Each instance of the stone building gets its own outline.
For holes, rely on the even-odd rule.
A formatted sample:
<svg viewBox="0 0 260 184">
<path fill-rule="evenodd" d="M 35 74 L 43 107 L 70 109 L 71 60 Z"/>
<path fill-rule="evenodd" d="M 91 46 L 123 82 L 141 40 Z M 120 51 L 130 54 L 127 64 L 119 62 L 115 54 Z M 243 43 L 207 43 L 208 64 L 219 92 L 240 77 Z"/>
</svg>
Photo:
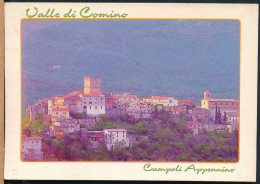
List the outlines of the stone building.
<svg viewBox="0 0 260 184">
<path fill-rule="evenodd" d="M 109 151 L 110 150 L 114 148 L 114 147 L 117 143 L 121 143 L 121 146 L 126 147 L 130 146 L 129 145 L 129 139 L 127 137 L 127 131 L 124 129 L 105 129 L 103 130 L 104 134 L 105 143 Z"/>
<path fill-rule="evenodd" d="M 143 98 L 143 102 L 155 105 L 171 106 L 178 106 L 178 101 L 176 97 L 172 97 L 160 96 L 153 96 L 150 98 Z"/>
<path fill-rule="evenodd" d="M 199 120 L 197 121 L 208 121 L 209 119 L 209 109 L 198 107 L 192 109 L 190 109 L 189 112 L 190 113 L 193 120 L 195 121 Z"/>
<path fill-rule="evenodd" d="M 42 99 L 44 100 L 39 100 L 33 105 L 29 105 L 26 111 L 26 115 L 30 118 L 30 121 L 35 121 L 36 119 L 36 115 L 39 113 L 44 114 L 48 114 L 48 99 Z"/>
<path fill-rule="evenodd" d="M 65 119 L 69 119 L 69 109 L 65 107 L 66 108 L 62 107 L 64 108 L 52 108 L 52 115 L 54 122 L 56 117 L 58 118 L 59 117 L 64 117 Z"/>
<path fill-rule="evenodd" d="M 201 108 L 204 108 L 209 110 L 209 116 L 213 121 L 216 117 L 216 110 L 220 110 L 220 111 L 223 116 L 224 112 L 228 113 L 233 112 L 238 112 L 239 106 L 239 101 L 234 99 L 217 99 L 211 98 L 211 92 L 209 91 L 205 91 L 204 94 L 204 99 L 201 100 Z"/>
<path fill-rule="evenodd" d="M 101 93 L 101 78 L 99 77 L 95 77 L 85 76 L 84 79 L 84 94 L 97 93 Z"/>
<path fill-rule="evenodd" d="M 88 131 L 87 134 L 88 139 L 92 145 L 92 148 L 97 148 L 99 144 L 103 143 L 104 141 L 104 132 L 102 131 Z"/>
<path fill-rule="evenodd" d="M 201 122 L 197 121 L 188 121 L 186 124 L 186 128 L 190 130 L 191 130 L 193 135 L 198 135 L 199 129 L 200 131 L 203 127 L 203 124 Z"/>
<path fill-rule="evenodd" d="M 137 96 L 127 92 L 125 93 L 121 94 L 123 95 L 117 94 L 113 94 L 114 98 L 115 98 L 115 102 L 118 104 L 125 104 L 125 103 L 129 104 L 133 103 L 137 103 L 139 102 L 139 98 Z"/>
<path fill-rule="evenodd" d="M 101 93 L 93 92 L 86 94 L 81 93 L 83 92 L 79 92 L 75 93 L 71 93 L 65 96 L 64 95 L 64 99 L 65 105 L 66 103 L 68 107 L 71 112 L 76 114 L 80 113 L 84 113 L 86 115 L 91 115 L 96 116 L 105 114 L 105 95 Z"/>
<path fill-rule="evenodd" d="M 42 160 L 43 158 L 43 153 L 41 149 L 42 149 L 42 138 L 40 137 L 27 137 L 26 135 L 22 135 L 22 159 L 25 160 Z"/>
</svg>

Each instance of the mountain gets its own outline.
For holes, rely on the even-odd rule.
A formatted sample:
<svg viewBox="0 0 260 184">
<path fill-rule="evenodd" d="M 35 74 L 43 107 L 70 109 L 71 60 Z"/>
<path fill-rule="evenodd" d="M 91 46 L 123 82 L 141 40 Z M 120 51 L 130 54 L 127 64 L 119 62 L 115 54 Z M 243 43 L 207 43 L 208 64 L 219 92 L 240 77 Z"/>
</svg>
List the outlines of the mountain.
<svg viewBox="0 0 260 184">
<path fill-rule="evenodd" d="M 235 20 L 108 20 L 39 20 L 27 19 L 22 21 L 22 42 L 23 112 L 28 105 L 33 104 L 39 99 L 48 98 L 53 95 L 64 94 L 76 90 L 83 90 L 83 76 L 100 76 L 102 80 L 102 91 L 107 92 L 129 92 L 142 97 L 157 95 L 175 96 L 180 99 L 190 99 L 199 104 L 203 96 L 203 91 L 208 90 L 213 91 L 213 96 L 221 98 L 238 98 L 239 64 L 239 22 Z M 56 68 L 52 66 L 61 66 Z"/>
</svg>

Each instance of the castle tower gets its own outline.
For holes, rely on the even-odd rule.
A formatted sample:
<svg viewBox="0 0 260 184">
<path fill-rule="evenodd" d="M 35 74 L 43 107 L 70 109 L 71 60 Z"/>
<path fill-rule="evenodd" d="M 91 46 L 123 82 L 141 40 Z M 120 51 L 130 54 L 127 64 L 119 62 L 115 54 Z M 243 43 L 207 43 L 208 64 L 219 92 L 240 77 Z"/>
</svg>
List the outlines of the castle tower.
<svg viewBox="0 0 260 184">
<path fill-rule="evenodd" d="M 211 97 L 211 92 L 209 91 L 205 91 L 204 94 L 204 99 L 210 99 Z"/>
<path fill-rule="evenodd" d="M 85 76 L 84 79 L 84 94 L 88 94 L 92 92 L 96 92 L 100 93 L 101 91 L 101 78 L 99 77 L 95 77 Z"/>
</svg>

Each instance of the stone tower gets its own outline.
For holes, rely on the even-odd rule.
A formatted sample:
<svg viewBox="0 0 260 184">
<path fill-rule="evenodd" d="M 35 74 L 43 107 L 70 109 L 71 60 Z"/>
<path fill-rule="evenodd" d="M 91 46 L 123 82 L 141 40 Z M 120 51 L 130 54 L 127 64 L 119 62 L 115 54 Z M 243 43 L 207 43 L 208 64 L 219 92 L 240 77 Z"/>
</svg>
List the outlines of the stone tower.
<svg viewBox="0 0 260 184">
<path fill-rule="evenodd" d="M 93 92 L 97 92 L 100 93 L 101 91 L 101 78 L 99 77 L 95 77 L 85 76 L 84 79 L 84 94 L 88 94 Z"/>
<path fill-rule="evenodd" d="M 211 97 L 211 92 L 209 91 L 205 91 L 204 94 L 204 99 L 210 99 Z"/>
</svg>

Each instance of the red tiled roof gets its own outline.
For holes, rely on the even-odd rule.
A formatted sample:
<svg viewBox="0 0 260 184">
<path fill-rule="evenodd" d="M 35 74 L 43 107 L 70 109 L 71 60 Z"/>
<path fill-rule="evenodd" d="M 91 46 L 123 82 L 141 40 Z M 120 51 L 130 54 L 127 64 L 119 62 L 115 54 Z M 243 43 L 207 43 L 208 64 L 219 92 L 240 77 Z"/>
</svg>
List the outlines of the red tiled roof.
<svg viewBox="0 0 260 184">
<path fill-rule="evenodd" d="M 153 96 L 150 98 L 155 99 L 166 100 L 170 97 L 157 96 Z"/>
<path fill-rule="evenodd" d="M 74 91 L 70 93 L 68 93 L 68 94 L 63 96 L 63 98 L 78 97 L 76 96 L 82 95 L 85 93 L 81 91 Z"/>
<path fill-rule="evenodd" d="M 121 97 L 125 97 L 134 98 L 132 97 L 136 98 L 137 96 L 127 92 L 123 93 L 121 96 Z"/>
<path fill-rule="evenodd" d="M 82 91 L 74 91 L 67 94 L 68 95 L 77 95 L 84 94 L 84 92 Z"/>
<path fill-rule="evenodd" d="M 52 111 L 69 111 L 69 109 L 67 108 L 52 108 Z"/>
<path fill-rule="evenodd" d="M 189 102 L 193 103 L 193 101 L 191 100 L 179 100 L 180 103 L 189 103 Z"/>
<path fill-rule="evenodd" d="M 126 129 L 104 129 L 104 131 L 114 132 L 115 130 L 117 132 L 122 131 L 126 131 Z"/>
<path fill-rule="evenodd" d="M 48 101 L 50 99 L 41 99 L 37 101 L 36 104 L 39 103 Z"/>
<path fill-rule="evenodd" d="M 92 92 L 88 94 L 84 94 L 81 96 L 99 96 L 104 94 L 97 92 Z"/>
<path fill-rule="evenodd" d="M 33 137 L 28 137 L 29 140 L 41 140 L 42 138 L 43 137 L 35 136 Z"/>
<path fill-rule="evenodd" d="M 215 101 L 228 102 L 238 102 L 238 100 L 232 99 L 213 99 L 209 98 L 211 99 L 205 99 L 208 101 Z"/>
<path fill-rule="evenodd" d="M 27 139 L 27 136 L 26 135 L 22 135 L 22 139 Z"/>
</svg>

